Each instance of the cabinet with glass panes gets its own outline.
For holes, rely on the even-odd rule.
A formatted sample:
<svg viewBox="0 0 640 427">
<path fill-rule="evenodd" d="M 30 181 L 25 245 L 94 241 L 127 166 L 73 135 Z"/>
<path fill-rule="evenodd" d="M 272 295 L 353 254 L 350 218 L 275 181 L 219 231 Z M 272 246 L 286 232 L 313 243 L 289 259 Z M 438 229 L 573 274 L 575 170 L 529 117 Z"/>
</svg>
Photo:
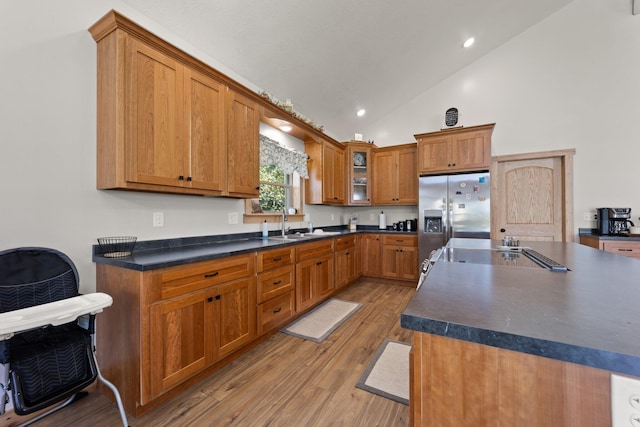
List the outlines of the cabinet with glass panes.
<svg viewBox="0 0 640 427">
<path fill-rule="evenodd" d="M 371 205 L 371 191 L 372 151 L 375 146 L 369 143 L 356 141 L 346 142 L 347 152 L 347 162 L 346 160 L 349 191 L 348 205 Z"/>
</svg>

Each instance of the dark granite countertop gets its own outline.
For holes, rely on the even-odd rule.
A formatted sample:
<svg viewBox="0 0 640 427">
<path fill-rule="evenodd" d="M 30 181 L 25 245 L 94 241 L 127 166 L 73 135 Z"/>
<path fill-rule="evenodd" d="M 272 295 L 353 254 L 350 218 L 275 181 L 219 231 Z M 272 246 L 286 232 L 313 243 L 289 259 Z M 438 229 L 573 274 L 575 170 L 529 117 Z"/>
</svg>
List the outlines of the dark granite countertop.
<svg viewBox="0 0 640 427">
<path fill-rule="evenodd" d="M 598 234 L 596 229 L 579 228 L 579 236 L 586 236 L 596 238 L 600 240 L 606 240 L 627 241 L 640 241 L 640 235 L 620 234 L 622 235 L 604 235 Z"/>
<path fill-rule="evenodd" d="M 358 231 L 350 232 L 345 227 L 333 227 L 319 227 L 325 231 L 338 234 L 315 235 L 309 239 L 291 240 L 263 239 L 259 233 L 250 233 L 227 235 L 218 235 L 137 242 L 133 253 L 129 256 L 122 258 L 109 258 L 102 256 L 98 245 L 93 245 L 93 262 L 101 264 L 106 264 L 139 271 L 144 271 L 225 257 L 229 256 L 298 244 L 346 235 L 361 233 L 370 233 L 416 235 L 416 232 L 404 232 L 394 231 L 390 229 L 382 230 L 372 226 L 358 226 Z M 271 232 L 270 237 L 278 236 L 278 232 Z M 301 233 L 305 230 L 293 230 Z"/>
<path fill-rule="evenodd" d="M 508 266 L 438 261 L 401 316 L 401 324 L 404 328 L 593 367 L 640 377 L 640 311 L 637 307 L 640 296 L 640 261 L 602 251 L 574 243 L 520 242 L 524 246 L 528 246 L 567 266 L 571 270 L 565 273 L 552 272 L 542 268 L 517 268 Z M 473 244 L 495 249 L 501 242 L 487 240 Z"/>
</svg>

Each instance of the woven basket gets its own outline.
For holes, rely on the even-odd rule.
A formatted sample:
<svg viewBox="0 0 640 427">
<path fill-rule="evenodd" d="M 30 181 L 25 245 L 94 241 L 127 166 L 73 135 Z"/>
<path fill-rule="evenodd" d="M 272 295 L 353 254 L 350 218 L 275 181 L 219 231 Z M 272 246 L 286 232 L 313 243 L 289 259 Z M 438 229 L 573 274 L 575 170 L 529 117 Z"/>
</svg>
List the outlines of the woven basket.
<svg viewBox="0 0 640 427">
<path fill-rule="evenodd" d="M 99 244 L 101 254 L 105 257 L 112 258 L 126 257 L 131 255 L 138 237 L 132 236 L 117 236 L 115 237 L 102 237 L 97 239 Z"/>
</svg>

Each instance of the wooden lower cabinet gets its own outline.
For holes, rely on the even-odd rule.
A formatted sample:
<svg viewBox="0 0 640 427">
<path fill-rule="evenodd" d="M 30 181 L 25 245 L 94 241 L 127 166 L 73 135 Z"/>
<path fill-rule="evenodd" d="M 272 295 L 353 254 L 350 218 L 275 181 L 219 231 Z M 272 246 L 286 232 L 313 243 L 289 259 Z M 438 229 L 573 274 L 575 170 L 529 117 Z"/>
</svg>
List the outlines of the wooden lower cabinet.
<svg viewBox="0 0 640 427">
<path fill-rule="evenodd" d="M 417 236 L 385 235 L 382 238 L 382 274 L 384 277 L 410 280 L 416 280 L 418 276 L 418 257 Z"/>
<path fill-rule="evenodd" d="M 380 234 L 364 234 L 362 237 L 362 274 L 365 276 L 378 277 L 382 276 L 382 242 Z"/>
<path fill-rule="evenodd" d="M 295 313 L 295 247 L 288 247 L 262 251 L 257 253 L 258 277 L 257 314 L 258 336 L 286 323 Z"/>
<path fill-rule="evenodd" d="M 590 367 L 440 336 L 418 332 L 414 332 L 414 343 L 411 356 L 410 403 L 412 426 L 519 426 L 523 425 L 535 427 L 560 426 L 575 426 L 598 427 L 611 426 L 611 399 L 610 372 Z"/>
<path fill-rule="evenodd" d="M 137 418 L 171 396 L 174 389 L 256 338 L 256 253 L 251 253 L 148 271 L 137 271 L 101 264 L 96 265 L 97 291 L 107 293 L 113 297 L 113 305 L 101 315 L 101 320 L 97 324 L 97 355 L 103 374 L 119 388 L 126 411 Z"/>
<path fill-rule="evenodd" d="M 301 312 L 315 305 L 332 294 L 334 290 L 334 262 L 333 239 L 324 240 L 297 245 L 296 250 L 296 312 Z"/>
<path fill-rule="evenodd" d="M 580 236 L 580 243 L 589 246 L 605 251 L 632 258 L 640 259 L 640 241 L 636 240 L 631 241 L 627 241 L 603 239 L 597 236 Z"/>
<path fill-rule="evenodd" d="M 360 245 L 355 243 L 357 239 L 359 242 L 359 236 L 354 235 L 350 236 L 336 238 L 335 245 L 335 289 L 341 289 L 356 281 L 361 275 Z"/>
</svg>

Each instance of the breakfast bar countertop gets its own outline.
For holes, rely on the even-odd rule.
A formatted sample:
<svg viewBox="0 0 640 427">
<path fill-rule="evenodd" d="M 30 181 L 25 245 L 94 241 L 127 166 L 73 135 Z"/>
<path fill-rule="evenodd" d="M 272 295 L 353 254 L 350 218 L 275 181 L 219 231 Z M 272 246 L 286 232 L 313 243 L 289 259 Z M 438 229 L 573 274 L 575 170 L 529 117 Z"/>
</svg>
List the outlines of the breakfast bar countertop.
<svg viewBox="0 0 640 427">
<path fill-rule="evenodd" d="M 437 261 L 401 316 L 401 325 L 407 329 L 486 345 L 632 375 L 640 376 L 640 311 L 636 308 L 640 297 L 640 261 L 609 253 L 575 243 L 519 242 L 523 246 L 528 246 L 568 267 L 569 272 L 554 272 L 541 268 L 516 268 L 511 266 Z M 469 242 L 470 239 L 453 239 L 457 244 L 478 249 L 496 249 L 502 242 L 489 240 Z"/>
</svg>

